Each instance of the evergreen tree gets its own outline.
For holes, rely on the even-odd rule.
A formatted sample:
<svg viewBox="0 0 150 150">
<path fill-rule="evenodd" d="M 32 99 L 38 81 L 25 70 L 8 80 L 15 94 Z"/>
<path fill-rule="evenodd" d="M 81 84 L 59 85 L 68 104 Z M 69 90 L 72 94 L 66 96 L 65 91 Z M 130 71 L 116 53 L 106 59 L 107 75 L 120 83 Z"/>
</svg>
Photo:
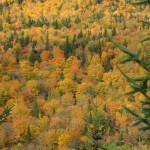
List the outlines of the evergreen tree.
<svg viewBox="0 0 150 150">
<path fill-rule="evenodd" d="M 84 66 L 86 61 L 86 57 L 84 52 L 83 50 L 80 57 L 81 63 L 81 65 Z"/>
<path fill-rule="evenodd" d="M 18 4 L 22 4 L 23 0 L 18 0 Z"/>
<path fill-rule="evenodd" d="M 98 49 L 98 53 L 100 56 L 101 58 L 102 52 L 102 46 L 100 41 L 99 41 L 97 49 Z"/>
<path fill-rule="evenodd" d="M 82 38 L 83 37 L 83 33 L 81 29 L 78 35 L 78 39 Z"/>
<path fill-rule="evenodd" d="M 30 126 L 28 126 L 25 136 L 25 143 L 26 145 L 30 143 L 31 141 L 31 137 Z"/>
<path fill-rule="evenodd" d="M 54 29 L 59 29 L 59 27 L 58 20 L 54 20 L 56 21 L 53 21 L 52 26 L 53 24 Z"/>
<path fill-rule="evenodd" d="M 103 0 L 96 0 L 97 5 L 98 4 L 102 3 Z"/>
<path fill-rule="evenodd" d="M 81 20 L 78 15 L 75 19 L 75 23 L 77 24 L 81 22 Z"/>
<path fill-rule="evenodd" d="M 38 18 L 36 25 L 38 27 L 42 27 L 43 25 L 43 24 Z"/>
<path fill-rule="evenodd" d="M 33 105 L 32 114 L 34 116 L 37 118 L 39 118 L 39 107 L 37 101 L 35 100 Z"/>
<path fill-rule="evenodd" d="M 40 62 L 41 61 L 40 57 L 40 53 L 38 51 L 34 50 L 33 49 L 30 53 L 29 58 L 28 58 L 30 63 L 34 64 L 36 61 Z"/>
<path fill-rule="evenodd" d="M 116 29 L 117 28 L 113 27 L 112 32 L 112 36 L 115 36 L 117 33 Z"/>
<path fill-rule="evenodd" d="M 3 29 L 3 23 L 1 19 L 0 21 L 0 31 L 4 30 Z"/>
<path fill-rule="evenodd" d="M 32 48 L 33 50 L 36 46 L 37 45 L 37 41 L 32 41 Z"/>
<path fill-rule="evenodd" d="M 49 41 L 49 34 L 47 29 L 46 40 L 46 50 L 50 50 Z"/>
<path fill-rule="evenodd" d="M 112 68 L 110 63 L 110 59 L 111 58 L 107 57 L 106 61 L 103 62 L 103 67 L 105 71 L 106 72 L 110 71 Z"/>
<path fill-rule="evenodd" d="M 123 45 L 126 47 L 127 47 L 128 43 L 127 45 L 127 40 L 125 38 L 124 41 Z"/>
<path fill-rule="evenodd" d="M 32 51 L 31 51 L 29 56 L 28 59 L 30 63 L 34 64 L 36 60 L 37 61 L 39 62 L 40 60 L 40 55 L 39 51 L 36 51 L 35 48 L 36 44 L 37 46 L 37 41 L 33 41 L 32 44 Z"/>
<path fill-rule="evenodd" d="M 66 35 L 66 39 L 65 44 L 64 42 L 61 46 L 61 49 L 63 49 L 65 54 L 65 57 L 68 58 L 71 53 L 72 47 L 71 49 L 71 45 L 69 41 L 69 37 L 67 36 Z"/>
<path fill-rule="evenodd" d="M 27 26 L 30 27 L 33 25 L 33 21 L 29 15 L 28 17 L 28 21 Z"/>
<path fill-rule="evenodd" d="M 126 22 L 124 18 L 123 20 L 123 30 L 127 29 L 126 28 Z"/>
<path fill-rule="evenodd" d="M 6 22 L 10 24 L 11 24 L 11 19 L 9 13 L 6 18 Z"/>
<path fill-rule="evenodd" d="M 24 40 L 25 42 L 24 37 L 24 32 L 22 30 L 21 34 L 20 43 L 23 48 L 25 45 L 25 44 Z"/>
<path fill-rule="evenodd" d="M 63 80 L 64 80 L 64 73 L 62 71 L 60 74 L 60 79 Z"/>
<path fill-rule="evenodd" d="M 27 46 L 29 43 L 30 39 L 28 35 L 27 35 L 24 40 L 24 46 Z"/>
<path fill-rule="evenodd" d="M 75 10 L 78 10 L 79 7 L 77 3 L 76 3 L 74 7 Z"/>
<path fill-rule="evenodd" d="M 141 41 L 141 42 L 144 47 L 144 50 L 145 54 L 142 54 L 140 49 L 135 53 L 134 53 L 125 47 L 119 44 L 115 44 L 120 50 L 128 55 L 128 57 L 122 60 L 121 63 L 126 63 L 130 61 L 133 61 L 139 64 L 147 73 L 144 75 L 140 77 L 131 78 L 120 69 L 119 66 L 117 66 L 120 71 L 129 83 L 133 90 L 127 93 L 128 94 L 133 94 L 137 92 L 139 92 L 143 95 L 145 96 L 145 101 L 142 102 L 141 108 L 143 115 L 139 114 L 125 106 L 124 107 L 126 110 L 138 119 L 133 125 L 134 126 L 135 126 L 142 123 L 145 125 L 139 129 L 145 131 L 150 131 L 150 97 L 148 94 L 148 83 L 150 79 L 150 75 L 149 77 L 150 71 L 150 53 L 144 45 L 144 42 L 150 40 L 150 36 L 145 38 Z M 150 4 L 150 1 L 148 0 L 143 0 L 132 3 L 137 5 L 140 4 Z M 145 59 L 147 60 L 146 62 L 143 60 Z M 148 139 L 149 140 L 150 140 L 149 136 Z M 143 58 L 145 58 L 144 59 L 140 59 Z M 148 23 L 149 24 L 150 26 L 150 23 Z"/>
<path fill-rule="evenodd" d="M 107 37 L 108 33 L 107 35 L 107 27 L 106 29 L 105 27 L 103 36 L 106 37 Z"/>
<path fill-rule="evenodd" d="M 34 64 L 36 60 L 36 55 L 33 49 L 30 53 L 29 58 L 28 58 L 30 63 Z"/>
<path fill-rule="evenodd" d="M 2 15 L 3 11 L 3 4 L 0 3 L 0 15 Z"/>
</svg>

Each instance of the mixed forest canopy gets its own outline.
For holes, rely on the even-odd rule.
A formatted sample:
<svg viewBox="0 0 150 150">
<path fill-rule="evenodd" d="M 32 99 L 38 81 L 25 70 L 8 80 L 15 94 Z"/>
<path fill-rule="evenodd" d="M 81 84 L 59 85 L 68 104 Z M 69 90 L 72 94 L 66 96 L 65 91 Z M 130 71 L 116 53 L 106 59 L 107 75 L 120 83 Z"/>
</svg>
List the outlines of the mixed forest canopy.
<svg viewBox="0 0 150 150">
<path fill-rule="evenodd" d="M 150 38 L 150 9 L 149 0 L 138 1 L 134 0 L 0 0 L 0 104 L 0 149 L 14 149 L 19 150 L 23 149 L 40 150 L 149 150 L 150 124 L 150 88 L 150 71 L 149 67 L 150 61 L 150 42 L 148 41 Z M 134 121 L 137 126 L 131 126 Z M 145 128 L 144 124 L 148 125 Z"/>
</svg>

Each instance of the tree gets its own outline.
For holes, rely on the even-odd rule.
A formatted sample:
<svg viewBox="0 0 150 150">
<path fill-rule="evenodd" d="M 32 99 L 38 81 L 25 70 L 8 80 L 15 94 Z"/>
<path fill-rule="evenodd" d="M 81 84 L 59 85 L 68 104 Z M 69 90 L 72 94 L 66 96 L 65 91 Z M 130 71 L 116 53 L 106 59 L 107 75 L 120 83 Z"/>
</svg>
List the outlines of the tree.
<svg viewBox="0 0 150 150">
<path fill-rule="evenodd" d="M 103 67 L 105 72 L 109 72 L 108 71 L 112 70 L 112 68 L 110 62 L 110 57 L 106 57 L 108 58 L 103 62 Z"/>
<path fill-rule="evenodd" d="M 4 21 L 0 20 L 0 31 L 4 30 L 3 29 L 3 22 Z"/>
<path fill-rule="evenodd" d="M 0 106 L 4 106 L 7 101 L 10 97 L 10 95 L 8 89 L 4 88 L 5 87 L 0 87 Z"/>
<path fill-rule="evenodd" d="M 71 45 L 69 41 L 69 37 L 67 35 L 66 38 L 65 43 L 62 44 L 61 47 L 64 51 L 65 57 L 68 58 L 71 53 L 71 48 L 72 50 Z"/>
<path fill-rule="evenodd" d="M 39 107 L 37 101 L 35 99 L 33 106 L 32 115 L 36 117 L 37 118 L 39 118 Z"/>
<path fill-rule="evenodd" d="M 130 77 L 121 70 L 119 66 L 117 66 L 120 71 L 129 83 L 133 90 L 127 93 L 128 94 L 133 94 L 137 92 L 140 92 L 145 98 L 145 99 L 142 103 L 141 108 L 143 115 L 139 114 L 125 106 L 124 107 L 126 110 L 138 119 L 133 125 L 135 126 L 141 124 L 139 123 L 143 123 L 145 125 L 139 129 L 145 131 L 149 131 L 150 129 L 150 97 L 148 94 L 148 82 L 150 79 L 149 72 L 150 74 L 150 62 L 149 55 L 150 57 L 150 52 L 146 47 L 145 49 L 144 42 L 145 42 L 150 40 L 150 36 L 145 38 L 141 41 L 141 43 L 144 47 L 144 53 L 146 54 L 142 54 L 142 52 L 140 49 L 135 53 L 123 46 L 119 44 L 115 44 L 120 50 L 128 55 L 128 57 L 124 59 L 120 62 L 125 63 L 132 61 L 138 63 L 140 67 L 141 67 L 147 72 L 144 76 L 132 78 Z M 140 4 L 149 4 L 150 2 L 149 0 L 143 0 L 132 3 L 137 5 Z M 150 138 L 147 139 L 150 140 Z M 148 23 L 149 24 L 150 26 L 150 23 Z"/>
<path fill-rule="evenodd" d="M 47 29 L 46 40 L 46 50 L 50 50 L 49 38 L 49 34 Z"/>
<path fill-rule="evenodd" d="M 0 15 L 2 15 L 3 9 L 3 4 L 0 3 Z"/>
<path fill-rule="evenodd" d="M 116 29 L 117 28 L 113 27 L 112 32 L 112 36 L 115 36 L 117 33 Z"/>
<path fill-rule="evenodd" d="M 98 4 L 102 3 L 103 0 L 96 0 L 97 5 Z"/>
<path fill-rule="evenodd" d="M 107 29 L 106 27 L 104 30 L 103 36 L 106 37 L 108 36 Z"/>
<path fill-rule="evenodd" d="M 54 20 L 56 21 L 53 21 L 52 26 L 53 24 L 54 29 L 59 29 L 59 27 L 58 20 Z"/>
<path fill-rule="evenodd" d="M 50 52 L 50 51 L 45 50 L 43 51 L 42 52 L 40 56 L 41 60 L 44 61 L 48 61 L 49 60 Z"/>
<path fill-rule="evenodd" d="M 30 63 L 34 64 L 36 61 L 40 61 L 40 57 L 38 51 L 34 50 L 33 49 L 30 53 L 29 58 L 28 58 Z"/>
<path fill-rule="evenodd" d="M 18 0 L 18 4 L 22 4 L 23 0 Z"/>
<path fill-rule="evenodd" d="M 31 137 L 30 126 L 28 126 L 25 136 L 25 144 L 29 144 L 31 141 Z"/>
</svg>

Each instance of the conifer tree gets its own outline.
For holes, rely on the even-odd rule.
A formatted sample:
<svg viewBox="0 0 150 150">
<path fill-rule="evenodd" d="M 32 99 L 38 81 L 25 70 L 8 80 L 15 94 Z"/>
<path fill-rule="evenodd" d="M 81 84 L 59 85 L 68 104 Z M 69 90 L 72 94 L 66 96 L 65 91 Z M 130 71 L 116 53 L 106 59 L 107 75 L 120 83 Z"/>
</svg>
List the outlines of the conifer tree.
<svg viewBox="0 0 150 150">
<path fill-rule="evenodd" d="M 112 36 L 115 36 L 117 33 L 116 29 L 117 28 L 113 27 L 112 32 Z"/>
<path fill-rule="evenodd" d="M 107 37 L 108 33 L 107 32 L 107 27 L 106 29 L 105 27 L 103 36 L 106 37 Z"/>
<path fill-rule="evenodd" d="M 46 40 L 46 50 L 49 50 L 49 36 L 48 31 L 47 29 Z"/>
<path fill-rule="evenodd" d="M 82 38 L 83 37 L 83 33 L 81 29 L 78 35 L 78 39 Z"/>
<path fill-rule="evenodd" d="M 81 20 L 78 15 L 75 19 L 75 23 L 77 24 L 81 22 Z"/>
<path fill-rule="evenodd" d="M 71 50 L 71 46 L 69 41 L 69 37 L 67 35 L 66 40 L 64 46 L 65 56 L 67 59 L 70 54 Z"/>
<path fill-rule="evenodd" d="M 78 10 L 79 7 L 80 6 L 76 3 L 74 7 L 75 10 Z"/>
<path fill-rule="evenodd" d="M 27 46 L 28 45 L 30 40 L 29 36 L 26 36 L 24 40 L 24 46 Z"/>
<path fill-rule="evenodd" d="M 10 24 L 11 24 L 11 19 L 9 13 L 6 18 L 6 22 Z"/>
<path fill-rule="evenodd" d="M 64 80 L 64 73 L 62 71 L 60 74 L 60 79 L 63 80 Z"/>
<path fill-rule="evenodd" d="M 24 47 L 25 46 L 24 37 L 24 32 L 21 32 L 21 36 L 20 41 L 21 46 Z"/>
<path fill-rule="evenodd" d="M 99 4 L 104 0 L 96 0 L 96 3 Z"/>
<path fill-rule="evenodd" d="M 3 4 L 0 3 L 0 15 L 2 15 L 3 9 Z"/>
<path fill-rule="evenodd" d="M 30 143 L 31 141 L 31 137 L 30 126 L 28 126 L 27 129 L 25 136 L 25 143 L 26 145 Z"/>
<path fill-rule="evenodd" d="M 108 56 L 107 58 L 103 63 L 103 67 L 105 71 L 106 72 L 110 71 L 112 68 L 110 62 L 110 58 Z"/>
<path fill-rule="evenodd" d="M 127 40 L 125 38 L 124 41 L 123 45 L 126 47 L 127 47 L 128 43 L 127 45 Z"/>
<path fill-rule="evenodd" d="M 59 29 L 59 27 L 58 20 L 54 20 L 56 21 L 53 21 L 52 26 L 53 24 L 54 29 Z"/>
<path fill-rule="evenodd" d="M 0 31 L 4 30 L 3 29 L 3 23 L 1 19 L 0 21 Z"/>
<path fill-rule="evenodd" d="M 35 99 L 33 106 L 32 115 L 36 117 L 37 118 L 39 118 L 39 107 L 37 101 Z"/>
<path fill-rule="evenodd" d="M 148 82 L 150 79 L 150 75 L 149 77 L 150 71 L 150 52 L 146 47 L 145 49 L 144 42 L 145 42 L 150 40 L 150 36 L 149 36 L 140 41 L 142 45 L 143 45 L 145 54 L 144 55 L 140 52 L 143 52 L 139 49 L 136 53 L 134 53 L 125 47 L 119 44 L 115 44 L 120 50 L 128 55 L 128 57 L 122 60 L 121 63 L 126 63 L 130 61 L 133 61 L 137 63 L 147 72 L 144 76 L 132 78 L 130 77 L 121 70 L 119 66 L 117 66 L 120 71 L 129 83 L 133 90 L 127 93 L 128 94 L 133 94 L 137 92 L 139 92 L 143 95 L 145 96 L 145 100 L 142 103 L 141 108 L 143 115 L 139 114 L 125 106 L 124 107 L 126 110 L 138 119 L 133 125 L 134 126 L 143 123 L 143 127 L 140 128 L 140 130 L 146 131 L 150 131 L 150 97 L 148 94 Z M 143 0 L 132 3 L 135 5 L 144 4 L 150 4 L 150 1 L 148 0 Z M 145 63 L 144 59 L 148 60 Z M 149 21 L 148 24 L 149 25 L 150 25 Z M 150 138 L 147 139 L 150 140 Z"/>
<path fill-rule="evenodd" d="M 28 18 L 27 26 L 30 27 L 33 25 L 33 21 L 29 15 Z"/>
<path fill-rule="evenodd" d="M 18 4 L 22 4 L 23 0 L 18 0 Z"/>
</svg>

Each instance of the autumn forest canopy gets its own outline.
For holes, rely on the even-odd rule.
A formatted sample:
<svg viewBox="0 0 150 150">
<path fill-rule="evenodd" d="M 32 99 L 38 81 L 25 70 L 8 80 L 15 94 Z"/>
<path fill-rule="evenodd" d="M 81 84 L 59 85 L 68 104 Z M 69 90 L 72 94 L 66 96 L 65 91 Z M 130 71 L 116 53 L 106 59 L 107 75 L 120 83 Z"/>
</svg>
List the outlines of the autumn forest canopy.
<svg viewBox="0 0 150 150">
<path fill-rule="evenodd" d="M 62 0 L 0 0 L 0 149 L 5 150 L 21 150 L 25 149 L 30 150 L 149 150 L 150 138 L 150 51 L 150 4 L 149 0 Z"/>
</svg>

